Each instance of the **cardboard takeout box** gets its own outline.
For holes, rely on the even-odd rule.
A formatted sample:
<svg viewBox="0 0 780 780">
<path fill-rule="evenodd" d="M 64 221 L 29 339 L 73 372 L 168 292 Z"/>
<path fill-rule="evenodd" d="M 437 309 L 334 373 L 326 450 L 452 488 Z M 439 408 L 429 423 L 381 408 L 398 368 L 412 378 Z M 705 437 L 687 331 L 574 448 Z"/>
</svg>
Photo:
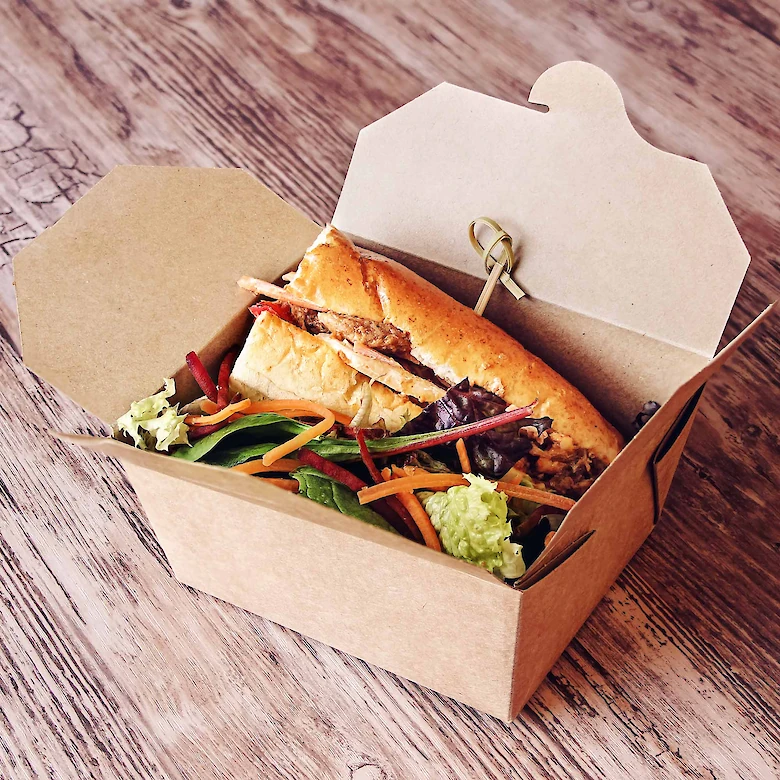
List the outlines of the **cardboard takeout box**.
<svg viewBox="0 0 780 780">
<path fill-rule="evenodd" d="M 750 259 L 706 166 L 653 148 L 633 131 L 614 81 L 594 66 L 577 62 L 560 64 L 540 76 L 529 99 L 550 109 L 544 113 L 443 84 L 361 131 L 333 222 L 367 248 L 401 260 L 465 303 L 473 305 L 486 274 L 465 236 L 473 218 L 487 214 L 500 222 L 523 248 L 515 276 L 530 296 L 517 303 L 499 286 L 486 314 L 572 381 L 625 434 L 645 401 L 664 404 L 568 515 L 554 540 L 515 590 L 470 564 L 427 549 L 243 474 L 137 450 L 114 440 L 66 435 L 70 441 L 120 459 L 179 580 L 504 719 L 512 720 L 651 530 L 659 515 L 706 381 L 753 331 L 761 317 L 712 359 Z M 17 257 L 15 270 L 24 357 L 28 366 L 106 422 L 113 422 L 135 400 L 158 390 L 164 377 L 174 375 L 183 401 L 199 394 L 182 364 L 186 352 L 196 349 L 212 369 L 225 349 L 246 333 L 251 297 L 234 284 L 244 273 L 273 281 L 296 264 L 321 229 L 243 171 L 117 167 Z M 51 296 L 57 299 L 57 317 L 51 317 Z"/>
</svg>

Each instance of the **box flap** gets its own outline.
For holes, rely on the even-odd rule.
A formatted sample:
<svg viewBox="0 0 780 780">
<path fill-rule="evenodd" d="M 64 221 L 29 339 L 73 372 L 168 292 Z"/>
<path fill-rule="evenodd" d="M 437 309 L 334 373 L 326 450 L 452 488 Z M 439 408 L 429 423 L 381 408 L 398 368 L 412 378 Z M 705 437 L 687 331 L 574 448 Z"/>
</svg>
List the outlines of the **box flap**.
<svg viewBox="0 0 780 780">
<path fill-rule="evenodd" d="M 750 259 L 707 166 L 657 149 L 638 136 L 627 116 L 618 87 L 603 71 L 584 62 L 566 62 L 545 71 L 531 90 L 530 101 L 550 107 L 546 114 L 448 84 L 441 85 L 361 131 L 333 220 L 337 227 L 355 235 L 483 277 L 485 269 L 466 238 L 469 222 L 482 214 L 494 217 L 515 238 L 521 254 L 513 276 L 531 296 L 709 357 L 713 356 Z"/>
<path fill-rule="evenodd" d="M 130 402 L 153 392 L 183 365 L 186 353 L 212 343 L 225 328 L 242 329 L 246 321 L 245 309 L 253 297 L 235 285 L 243 273 L 273 280 L 297 261 L 320 229 L 243 170 L 122 166 L 113 170 L 16 258 L 14 267 L 24 359 L 30 368 L 108 423 L 127 409 Z"/>
<path fill-rule="evenodd" d="M 550 543 L 529 569 L 525 577 L 535 580 L 538 571 L 548 566 L 549 562 L 591 531 L 596 530 L 614 540 L 615 545 L 623 544 L 625 538 L 632 538 L 637 528 L 646 528 L 648 534 L 656 520 L 656 497 L 652 471 L 652 459 L 683 409 L 702 386 L 735 355 L 738 350 L 770 316 L 777 304 L 772 303 L 710 362 L 677 389 L 672 396 L 618 455 L 611 465 L 596 481 L 568 514 Z M 635 549 L 626 543 L 629 558 Z M 605 506 L 611 507 L 609 512 L 604 511 Z"/>
<path fill-rule="evenodd" d="M 51 432 L 58 439 L 104 455 L 120 459 L 124 463 L 209 489 L 274 511 L 292 515 L 306 522 L 320 525 L 388 547 L 405 550 L 409 554 L 485 582 L 496 589 L 505 590 L 504 583 L 485 570 L 460 559 L 445 555 L 396 534 L 392 534 L 304 497 L 280 489 L 264 480 L 218 466 L 188 461 L 151 451 L 138 449 L 109 437 Z M 181 497 L 186 496 L 186 488 L 182 488 Z"/>
</svg>

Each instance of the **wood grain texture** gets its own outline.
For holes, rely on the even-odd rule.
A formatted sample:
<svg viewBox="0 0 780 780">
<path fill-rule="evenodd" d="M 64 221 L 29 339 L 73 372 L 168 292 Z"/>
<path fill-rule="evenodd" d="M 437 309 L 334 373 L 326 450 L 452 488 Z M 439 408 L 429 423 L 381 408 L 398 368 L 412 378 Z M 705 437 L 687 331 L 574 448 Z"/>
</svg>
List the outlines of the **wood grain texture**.
<svg viewBox="0 0 780 780">
<path fill-rule="evenodd" d="M 780 13 L 777 4 L 758 0 L 584 2 L 484 2 L 476 14 L 471 3 L 270 2 L 10 0 L 0 6 L 0 531 L 0 776 L 4 778 L 487 778 L 772 778 L 780 774 L 780 665 L 778 485 L 780 481 L 777 378 L 780 350 L 775 323 L 709 385 L 660 525 L 571 645 L 519 719 L 510 726 L 176 583 L 119 465 L 59 444 L 45 430 L 100 431 L 99 423 L 28 372 L 21 364 L 10 265 L 13 255 L 115 164 L 123 162 L 245 167 L 313 218 L 324 222 L 332 213 L 358 129 L 445 79 L 519 103 L 542 70 L 564 59 L 585 58 L 606 69 L 620 84 L 636 128 L 654 145 L 708 162 L 754 259 L 723 339 L 731 339 L 778 291 L 780 228 Z"/>
</svg>

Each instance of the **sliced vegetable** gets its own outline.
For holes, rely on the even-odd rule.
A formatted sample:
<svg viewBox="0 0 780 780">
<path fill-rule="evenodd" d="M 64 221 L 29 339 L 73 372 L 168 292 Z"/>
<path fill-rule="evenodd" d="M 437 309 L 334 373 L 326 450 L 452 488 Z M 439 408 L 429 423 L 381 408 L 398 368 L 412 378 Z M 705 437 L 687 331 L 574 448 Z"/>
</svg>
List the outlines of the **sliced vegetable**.
<svg viewBox="0 0 780 780">
<path fill-rule="evenodd" d="M 307 448 L 302 448 L 299 453 L 299 458 L 304 464 L 312 467 L 337 480 L 348 487 L 356 493 L 364 488 L 368 487 L 366 483 L 351 472 L 319 455 Z"/>
<path fill-rule="evenodd" d="M 229 403 L 229 377 L 239 352 L 238 347 L 232 347 L 225 355 L 219 368 L 217 394 L 218 392 L 217 404 L 221 407 L 226 407 Z"/>
<path fill-rule="evenodd" d="M 196 429 L 203 437 L 193 448 L 175 450 L 174 456 L 197 461 L 220 444 L 223 438 L 245 430 L 245 436 L 262 434 L 265 442 L 281 433 L 294 435 L 311 430 L 311 426 L 288 418 L 278 413 L 254 413 L 252 409 L 268 409 L 270 404 L 287 403 L 263 401 L 254 403 L 244 411 L 249 413 L 246 417 L 222 426 L 206 437 L 200 426 Z M 449 441 L 468 435 L 475 430 L 485 430 L 482 426 L 501 425 L 504 418 L 496 417 L 441 432 L 437 431 L 407 436 L 392 436 L 376 439 L 369 439 L 370 428 L 366 430 L 366 445 L 374 458 L 421 450 L 441 442 L 441 436 L 447 436 Z M 358 442 L 353 439 L 326 436 L 309 442 L 307 447 L 330 461 L 342 462 L 360 459 L 360 454 Z M 527 410 L 520 409 L 507 413 L 507 415 L 527 415 Z M 261 442 L 248 442 L 253 446 Z"/>
<path fill-rule="evenodd" d="M 198 426 L 199 425 L 212 425 L 226 420 L 236 413 L 245 411 L 250 406 L 251 402 L 248 398 L 236 403 L 228 405 L 215 414 L 197 416 L 193 415 L 187 416 L 186 421 L 188 425 Z"/>
<path fill-rule="evenodd" d="M 375 484 L 378 484 L 384 481 L 378 469 L 375 464 L 366 444 L 365 429 L 360 429 L 356 431 L 356 440 L 358 444 L 361 458 Z"/>
<path fill-rule="evenodd" d="M 297 482 L 299 486 L 299 493 L 317 502 L 350 516 L 393 533 L 398 533 L 395 528 L 374 510 L 360 505 L 354 492 L 338 480 L 313 467 L 304 466 L 293 472 L 292 476 Z"/>
<path fill-rule="evenodd" d="M 188 367 L 194 379 L 208 399 L 215 403 L 218 401 L 218 394 L 217 389 L 214 383 L 196 352 L 192 350 L 185 358 Z"/>
<path fill-rule="evenodd" d="M 405 504 L 396 496 L 390 496 L 386 499 L 389 507 L 401 517 L 415 540 L 424 543 L 424 537 L 418 524 L 413 515 Z M 390 476 L 390 472 L 387 468 L 388 476 L 384 477 L 384 471 L 380 473 L 366 445 L 366 429 L 359 429 L 356 433 L 356 439 L 358 443 L 362 460 L 375 484 L 381 483 Z"/>
<path fill-rule="evenodd" d="M 207 399 L 205 399 L 200 402 L 200 408 L 202 413 L 208 415 L 214 414 L 220 411 L 220 407 L 218 403 L 213 402 Z"/>
<path fill-rule="evenodd" d="M 358 495 L 360 500 L 363 504 L 403 491 L 436 488 L 447 488 L 455 486 L 461 486 L 469 484 L 468 479 L 471 475 L 466 476 L 454 474 L 422 474 L 409 477 L 405 477 L 361 490 Z M 566 510 L 570 509 L 575 505 L 575 501 L 566 497 L 533 488 L 497 482 L 496 486 L 498 490 L 509 496 L 522 498 Z"/>
<path fill-rule="evenodd" d="M 418 498 L 411 491 L 398 493 L 397 498 L 410 514 L 418 528 L 426 546 L 437 551 L 442 551 L 441 543 L 435 529 L 432 524 L 430 517 L 423 507 Z M 397 467 L 393 467 L 393 472 L 396 476 L 403 475 L 403 471 Z"/>
<path fill-rule="evenodd" d="M 521 485 L 516 485 L 505 483 L 500 481 L 496 483 L 499 490 L 508 496 L 523 499 L 537 503 L 543 503 L 551 507 L 566 511 L 571 509 L 575 506 L 576 501 L 567 497 L 558 494 Z"/>
<path fill-rule="evenodd" d="M 371 447 L 372 453 L 381 451 L 384 456 L 396 455 L 447 443 L 463 438 L 485 433 L 501 426 L 521 420 L 529 416 L 535 404 L 533 404 L 481 420 L 445 430 L 438 430 L 416 435 L 391 437 L 373 442 Z M 402 442 L 408 440 L 408 444 Z"/>
<path fill-rule="evenodd" d="M 463 473 L 471 473 L 472 470 L 464 438 L 459 438 L 456 443 L 456 449 L 460 463 L 461 469 Z"/>
<path fill-rule="evenodd" d="M 191 442 L 205 437 L 228 426 L 231 420 L 229 419 L 219 423 L 211 425 L 204 425 L 195 427 L 190 430 L 189 438 Z"/>
<path fill-rule="evenodd" d="M 330 430 L 335 423 L 335 418 L 332 412 L 323 408 L 325 414 L 324 418 L 321 422 L 298 434 L 290 440 L 279 445 L 264 455 L 262 459 L 263 464 L 267 466 L 272 465 L 275 461 L 307 444 L 307 443 Z"/>
<path fill-rule="evenodd" d="M 249 461 L 233 466 L 231 470 L 253 475 L 259 473 L 293 471 L 302 466 L 302 461 L 295 459 L 286 459 L 282 458 L 274 462 L 273 466 L 267 466 L 262 463 L 262 460 L 255 460 Z"/>
<path fill-rule="evenodd" d="M 299 492 L 299 484 L 295 479 L 275 478 L 264 478 L 264 482 L 270 483 L 285 490 L 296 493 Z"/>
<path fill-rule="evenodd" d="M 295 413 L 299 416 L 307 415 L 325 418 L 326 414 L 332 414 L 337 421 L 346 424 L 351 420 L 348 416 L 333 411 L 321 404 L 314 402 L 296 399 L 276 400 L 256 401 L 251 404 L 246 411 L 247 414 L 253 414 L 269 412 L 274 412 L 291 414 Z"/>
<path fill-rule="evenodd" d="M 283 320 L 294 325 L 290 310 L 290 305 L 286 303 L 280 303 L 264 301 L 250 307 L 249 310 L 252 315 L 256 317 L 264 311 L 268 311 Z"/>
</svg>

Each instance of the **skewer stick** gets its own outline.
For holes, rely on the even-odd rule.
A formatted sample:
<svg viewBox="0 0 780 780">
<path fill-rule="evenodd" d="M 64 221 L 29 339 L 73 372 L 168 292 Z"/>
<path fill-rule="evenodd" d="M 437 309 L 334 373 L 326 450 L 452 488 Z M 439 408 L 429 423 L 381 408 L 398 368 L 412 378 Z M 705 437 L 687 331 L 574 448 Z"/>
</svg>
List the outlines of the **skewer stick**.
<svg viewBox="0 0 780 780">
<path fill-rule="evenodd" d="M 525 292 L 515 283 L 510 274 L 514 260 L 513 241 L 511 236 L 493 219 L 486 217 L 480 217 L 471 222 L 469 229 L 469 238 L 472 245 L 484 262 L 488 277 L 474 308 L 475 313 L 482 316 L 497 284 L 500 280 L 513 296 L 518 300 L 524 296 Z M 494 231 L 494 240 L 484 248 L 476 236 L 475 229 L 480 222 Z M 502 250 L 499 258 L 492 257 L 492 252 L 499 244 Z"/>
</svg>

